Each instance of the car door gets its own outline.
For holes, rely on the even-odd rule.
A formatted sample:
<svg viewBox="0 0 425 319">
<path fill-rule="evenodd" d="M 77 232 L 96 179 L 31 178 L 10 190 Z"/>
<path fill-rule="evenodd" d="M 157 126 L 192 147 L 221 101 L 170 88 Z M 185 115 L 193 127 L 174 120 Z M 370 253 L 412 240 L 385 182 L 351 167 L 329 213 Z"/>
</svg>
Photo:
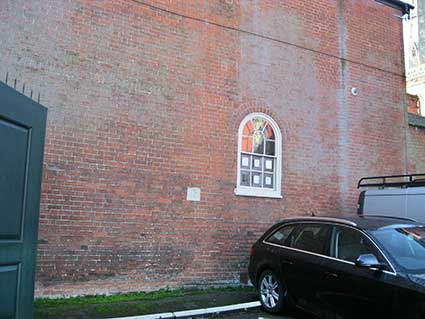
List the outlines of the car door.
<svg viewBox="0 0 425 319">
<path fill-rule="evenodd" d="M 316 297 L 316 292 L 322 273 L 321 265 L 329 254 L 329 243 L 331 228 L 331 224 L 313 222 L 311 223 L 301 223 L 291 236 L 291 242 L 287 243 L 289 247 L 282 262 L 283 264 L 290 262 L 290 276 L 286 279 L 288 283 L 288 290 L 291 296 L 299 307 L 303 308 L 318 315 L 323 315 L 324 308 L 321 306 Z"/>
<path fill-rule="evenodd" d="M 272 232 L 272 234 L 266 238 L 264 242 L 266 243 L 264 255 L 262 259 L 263 263 L 258 266 L 260 268 L 265 268 L 270 267 L 280 275 L 286 284 L 286 278 L 290 277 L 292 269 L 291 251 L 288 251 L 287 247 L 289 246 L 292 239 L 292 234 L 297 227 L 298 224 L 293 224 L 285 225 Z"/>
<path fill-rule="evenodd" d="M 328 258 L 322 265 L 324 272 L 321 282 L 318 285 L 317 296 L 321 303 L 334 312 L 336 317 L 345 318 L 354 318 L 365 317 L 376 318 L 391 317 L 391 313 L 392 301 L 394 300 L 395 288 L 392 284 L 396 281 L 396 276 L 392 271 L 388 263 L 379 250 L 369 238 L 362 232 L 354 228 L 346 226 L 334 226 L 331 238 L 331 258 Z M 355 262 L 361 254 L 372 254 L 376 256 L 380 262 L 386 265 L 386 269 L 382 270 L 360 267 L 355 265 Z"/>
</svg>

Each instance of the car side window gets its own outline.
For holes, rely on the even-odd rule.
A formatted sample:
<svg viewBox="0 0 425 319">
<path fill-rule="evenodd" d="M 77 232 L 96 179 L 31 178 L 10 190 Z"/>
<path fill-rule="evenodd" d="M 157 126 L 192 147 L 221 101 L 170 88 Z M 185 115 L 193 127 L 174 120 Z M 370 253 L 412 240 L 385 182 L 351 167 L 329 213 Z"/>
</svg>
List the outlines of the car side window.
<svg viewBox="0 0 425 319">
<path fill-rule="evenodd" d="M 285 243 L 288 238 L 291 234 L 295 228 L 295 225 L 288 225 L 281 228 L 280 228 L 276 231 L 270 236 L 266 239 L 267 242 L 280 245 L 285 245 Z"/>
<path fill-rule="evenodd" d="M 302 250 L 315 253 L 324 255 L 328 255 L 329 251 L 329 236 L 330 226 L 326 224 L 307 224 L 305 225 L 301 225 L 296 234 L 293 242 L 291 247 Z"/>
<path fill-rule="evenodd" d="M 334 257 L 340 259 L 352 262 L 354 263 L 360 255 L 367 254 L 371 254 L 375 255 L 380 262 L 386 263 L 384 259 L 378 250 L 368 238 L 358 230 L 348 227 L 336 226 L 334 236 L 334 246 L 333 253 Z"/>
</svg>

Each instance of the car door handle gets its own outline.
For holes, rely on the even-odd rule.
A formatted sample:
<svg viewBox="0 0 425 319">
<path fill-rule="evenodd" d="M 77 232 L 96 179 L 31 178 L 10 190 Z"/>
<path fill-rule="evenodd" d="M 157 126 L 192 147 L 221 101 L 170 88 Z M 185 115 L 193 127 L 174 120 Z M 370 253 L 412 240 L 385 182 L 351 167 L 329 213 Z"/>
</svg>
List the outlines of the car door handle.
<svg viewBox="0 0 425 319">
<path fill-rule="evenodd" d="M 294 263 L 290 260 L 286 259 L 282 259 L 282 263 L 288 265 L 293 265 Z"/>
<path fill-rule="evenodd" d="M 335 279 L 339 277 L 338 274 L 337 274 L 330 272 L 325 272 L 325 275 L 326 277 L 335 278 Z"/>
</svg>

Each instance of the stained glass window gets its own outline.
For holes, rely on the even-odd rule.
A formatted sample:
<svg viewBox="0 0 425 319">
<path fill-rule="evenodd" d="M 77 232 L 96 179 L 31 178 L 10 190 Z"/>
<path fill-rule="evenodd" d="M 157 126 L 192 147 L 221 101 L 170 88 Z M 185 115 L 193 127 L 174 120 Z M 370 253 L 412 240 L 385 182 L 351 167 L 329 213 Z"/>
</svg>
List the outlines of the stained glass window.
<svg viewBox="0 0 425 319">
<path fill-rule="evenodd" d="M 238 185 L 246 188 L 272 190 L 280 190 L 280 185 L 277 185 L 278 180 L 277 175 L 278 154 L 276 147 L 278 142 L 276 138 L 277 135 L 274 128 L 275 126 L 265 116 L 255 115 L 250 117 L 244 122 L 239 139 L 240 147 L 240 152 L 239 156 L 240 162 L 238 166 L 239 170 L 239 178 Z"/>
</svg>

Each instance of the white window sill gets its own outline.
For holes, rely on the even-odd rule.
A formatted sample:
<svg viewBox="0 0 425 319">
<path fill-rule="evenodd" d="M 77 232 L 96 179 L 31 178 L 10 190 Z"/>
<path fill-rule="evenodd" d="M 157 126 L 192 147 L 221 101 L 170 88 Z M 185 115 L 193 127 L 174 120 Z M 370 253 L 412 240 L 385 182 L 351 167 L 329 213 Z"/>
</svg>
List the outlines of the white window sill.
<svg viewBox="0 0 425 319">
<path fill-rule="evenodd" d="M 260 189 L 244 187 L 239 187 L 234 190 L 235 195 L 242 196 L 258 197 L 269 198 L 283 198 L 283 197 L 280 192 L 274 190 Z"/>
</svg>

